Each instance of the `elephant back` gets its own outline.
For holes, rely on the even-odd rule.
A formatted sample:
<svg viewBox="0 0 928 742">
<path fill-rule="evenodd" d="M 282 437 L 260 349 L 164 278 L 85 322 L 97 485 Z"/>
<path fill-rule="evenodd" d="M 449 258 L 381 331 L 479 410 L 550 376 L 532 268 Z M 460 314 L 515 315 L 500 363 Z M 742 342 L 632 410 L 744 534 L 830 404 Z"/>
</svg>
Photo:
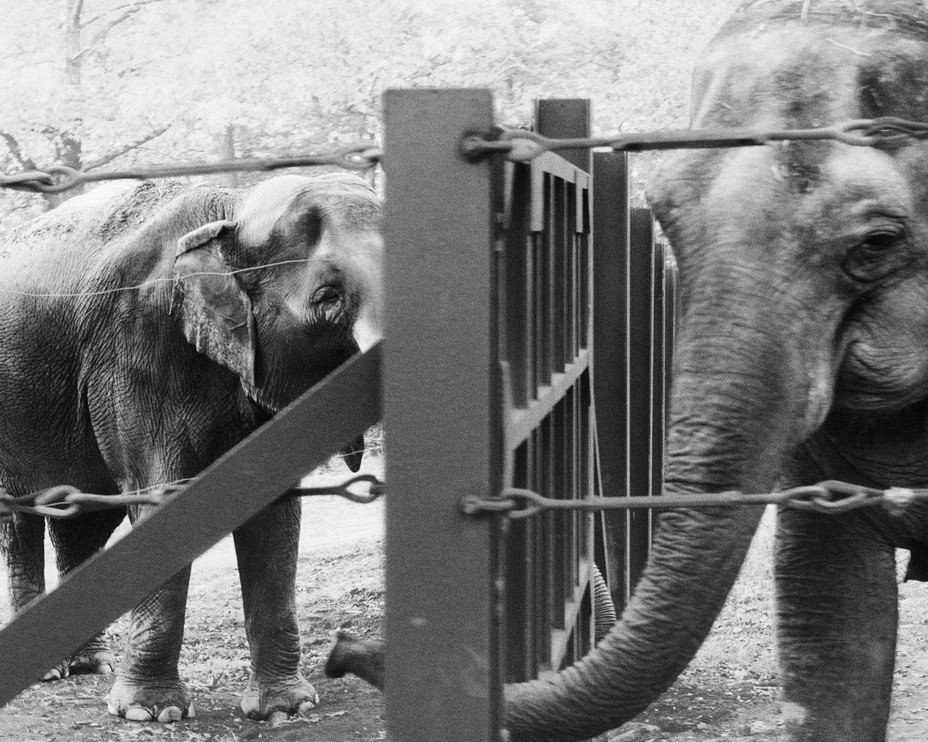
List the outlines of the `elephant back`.
<svg viewBox="0 0 928 742">
<path fill-rule="evenodd" d="M 176 195 L 185 186 L 177 181 L 154 182 L 148 181 L 140 182 L 115 181 L 98 186 L 85 193 L 69 199 L 57 207 L 11 230 L 0 244 L 0 260 L 32 260 L 28 257 L 60 249 L 73 251 L 75 256 L 91 254 L 98 246 L 104 245 L 145 222 L 164 201 Z"/>
</svg>

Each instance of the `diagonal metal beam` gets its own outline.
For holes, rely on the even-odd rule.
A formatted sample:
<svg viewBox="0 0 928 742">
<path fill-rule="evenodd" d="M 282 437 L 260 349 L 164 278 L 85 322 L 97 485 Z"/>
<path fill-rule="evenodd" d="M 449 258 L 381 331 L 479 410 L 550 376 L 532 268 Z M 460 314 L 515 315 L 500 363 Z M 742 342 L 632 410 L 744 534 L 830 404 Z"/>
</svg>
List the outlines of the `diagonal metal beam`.
<svg viewBox="0 0 928 742">
<path fill-rule="evenodd" d="M 282 493 L 381 417 L 380 380 L 381 344 L 355 357 L 306 393 L 300 399 L 213 464 L 183 493 L 159 508 L 124 537 L 80 567 L 51 592 L 28 606 L 0 633 L 0 706 L 5 705 L 46 671 L 134 606 L 218 541 L 277 499 Z"/>
</svg>

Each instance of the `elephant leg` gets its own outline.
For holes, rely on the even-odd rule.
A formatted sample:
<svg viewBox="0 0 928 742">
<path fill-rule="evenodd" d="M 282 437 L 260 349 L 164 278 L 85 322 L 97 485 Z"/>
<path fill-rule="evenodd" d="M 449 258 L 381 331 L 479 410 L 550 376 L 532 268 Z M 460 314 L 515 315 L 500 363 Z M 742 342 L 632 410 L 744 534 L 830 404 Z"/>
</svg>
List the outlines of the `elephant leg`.
<svg viewBox="0 0 928 742">
<path fill-rule="evenodd" d="M 0 520 L 0 543 L 6 559 L 8 584 L 11 607 L 14 613 L 22 609 L 30 602 L 45 592 L 44 561 L 44 519 L 36 516 L 16 513 L 10 519 Z"/>
<path fill-rule="evenodd" d="M 295 582 L 300 526 L 301 502 L 291 498 L 274 504 L 234 532 L 234 538 L 242 591 L 246 633 L 251 653 L 251 675 L 241 703 L 242 710 L 250 718 L 265 719 L 275 712 L 289 715 L 309 710 L 319 701 L 316 691 L 303 677 L 300 671 L 300 640 L 295 601 Z"/>
<path fill-rule="evenodd" d="M 791 740 L 814 742 L 883 742 L 888 721 L 897 630 L 897 595 L 894 550 L 869 517 L 859 512 L 833 516 L 783 509 L 778 518 L 776 568 L 777 618 L 781 671 L 784 690 L 784 720 Z"/>
<path fill-rule="evenodd" d="M 130 720 L 168 722 L 194 715 L 190 694 L 178 673 L 178 663 L 183 638 L 185 610 L 190 571 L 189 565 L 169 580 L 163 587 L 150 595 L 132 611 L 129 634 L 126 642 L 124 655 L 108 698 L 108 713 Z"/>
<path fill-rule="evenodd" d="M 170 722 L 194 715 L 190 692 L 179 676 L 178 665 L 183 638 L 186 603 L 190 574 L 189 565 L 175 575 L 133 609 L 123 658 L 107 700 L 108 713 L 123 717 L 128 720 Z M 130 518 L 134 524 L 152 509 L 149 505 L 130 509 Z"/>
<path fill-rule="evenodd" d="M 49 520 L 49 532 L 55 551 L 59 574 L 62 579 L 91 556 L 102 549 L 125 515 L 125 509 L 114 509 L 88 513 L 73 520 Z M 71 674 L 113 674 L 117 661 L 101 632 L 48 674 L 45 679 L 53 679 Z"/>
</svg>

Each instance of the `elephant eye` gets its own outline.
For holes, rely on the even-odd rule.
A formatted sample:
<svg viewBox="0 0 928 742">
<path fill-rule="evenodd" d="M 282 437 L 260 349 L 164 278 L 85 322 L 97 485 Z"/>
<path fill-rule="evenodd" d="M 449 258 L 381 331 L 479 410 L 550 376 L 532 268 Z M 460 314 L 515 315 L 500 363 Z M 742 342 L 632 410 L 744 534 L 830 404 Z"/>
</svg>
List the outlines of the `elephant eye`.
<svg viewBox="0 0 928 742">
<path fill-rule="evenodd" d="M 878 259 L 886 252 L 897 245 L 901 238 L 901 233 L 897 231 L 882 230 L 870 234 L 864 242 L 859 246 L 858 251 L 862 258 Z"/>
<path fill-rule="evenodd" d="M 315 290 L 311 299 L 311 303 L 315 306 L 327 304 L 334 304 L 339 302 L 342 298 L 340 293 L 334 286 L 322 286 Z"/>
<path fill-rule="evenodd" d="M 842 266 L 846 273 L 858 281 L 871 282 L 884 277 L 900 267 L 903 254 L 898 248 L 906 243 L 906 231 L 901 225 L 881 226 L 869 232 L 848 254 Z"/>
</svg>

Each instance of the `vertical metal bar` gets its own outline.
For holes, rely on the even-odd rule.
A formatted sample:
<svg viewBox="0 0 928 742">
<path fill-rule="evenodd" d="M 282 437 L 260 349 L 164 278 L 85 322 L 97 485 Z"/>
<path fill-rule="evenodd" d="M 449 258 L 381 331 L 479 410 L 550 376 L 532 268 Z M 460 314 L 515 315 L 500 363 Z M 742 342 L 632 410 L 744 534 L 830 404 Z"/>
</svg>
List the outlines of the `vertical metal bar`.
<svg viewBox="0 0 928 742">
<path fill-rule="evenodd" d="M 535 527 L 532 520 L 512 521 L 506 540 L 507 546 L 506 634 L 505 656 L 507 679 L 511 681 L 527 680 L 533 676 L 535 650 L 533 641 L 534 609 L 536 604 L 531 577 L 531 558 L 528 547 L 532 542 L 530 531 Z M 533 484 L 529 477 L 528 469 L 530 460 L 530 440 L 516 448 L 513 464 L 513 486 L 531 488 Z"/>
<path fill-rule="evenodd" d="M 651 419 L 652 379 L 651 364 L 653 335 L 652 331 L 653 249 L 654 238 L 651 212 L 647 209 L 632 209 L 631 213 L 628 258 L 629 291 L 628 297 L 628 493 L 632 496 L 648 496 L 651 492 Z M 650 545 L 650 511 L 628 511 L 628 549 L 629 597 L 645 565 Z"/>
<path fill-rule="evenodd" d="M 553 570 L 551 545 L 554 513 L 545 512 L 540 514 L 536 548 L 536 571 L 539 597 L 541 605 L 536 629 L 538 633 L 539 669 L 551 669 L 551 655 L 550 628 L 552 624 L 552 574 Z M 537 432 L 538 436 L 537 483 L 540 492 L 546 497 L 553 497 L 553 451 L 552 416 L 543 419 Z"/>
<path fill-rule="evenodd" d="M 570 545 L 569 536 L 566 530 L 567 514 L 557 512 L 553 512 L 550 519 L 551 529 L 551 537 L 549 553 L 552 607 L 551 614 L 551 627 L 557 629 L 565 629 L 563 607 L 571 592 L 568 586 L 569 568 L 566 563 Z M 565 499 L 569 497 L 565 480 L 568 469 L 566 458 L 566 399 L 560 399 L 549 418 L 552 435 L 552 453 L 550 471 L 554 498 Z"/>
<path fill-rule="evenodd" d="M 665 378 L 664 388 L 665 396 L 664 413 L 665 417 L 664 424 L 666 434 L 670 407 L 670 398 L 672 393 L 673 363 L 677 318 L 678 314 L 677 297 L 677 279 L 678 275 L 675 263 L 671 263 L 665 270 L 665 311 L 664 344 L 665 360 L 664 364 Z M 666 250 L 670 250 L 668 245 Z"/>
<path fill-rule="evenodd" d="M 592 218 L 592 245 L 590 257 L 593 286 L 592 337 L 593 358 L 592 387 L 599 456 L 598 467 L 604 496 L 614 497 L 627 496 L 627 378 L 628 252 L 630 216 L 628 202 L 628 159 L 625 153 L 595 152 L 593 158 Z M 602 516 L 605 524 L 607 577 L 617 611 L 621 611 L 625 604 L 627 590 L 627 515 L 619 511 L 608 511 Z"/>
<path fill-rule="evenodd" d="M 663 491 L 663 472 L 665 429 L 665 343 L 665 293 L 664 244 L 656 241 L 653 245 L 653 284 L 652 361 L 651 365 L 652 377 L 651 448 L 651 473 L 650 496 L 660 496 Z M 656 522 L 656 518 L 652 518 L 652 526 Z"/>
<path fill-rule="evenodd" d="M 506 308 L 505 314 L 506 332 L 506 358 L 511 368 L 512 402 L 515 407 L 525 407 L 533 393 L 532 387 L 533 377 L 530 339 L 532 323 L 531 273 L 527 268 L 531 263 L 532 241 L 528 223 L 531 199 L 531 173 L 528 165 L 509 165 L 511 176 L 509 214 L 509 221 L 507 225 L 505 258 L 506 266 L 505 272 Z"/>
<path fill-rule="evenodd" d="M 566 201 L 566 183 L 559 179 L 553 179 L 550 209 L 550 220 L 551 272 L 550 276 L 551 286 L 551 302 L 549 308 L 551 316 L 552 339 L 551 344 L 551 367 L 553 372 L 558 373 L 563 372 L 566 361 L 567 332 L 567 305 L 568 295 L 566 290 L 567 270 L 567 240 L 565 207 Z"/>
<path fill-rule="evenodd" d="M 384 98 L 385 163 L 390 172 L 385 212 L 385 289 L 388 342 L 384 367 L 385 417 L 390 443 L 388 474 L 392 492 L 386 515 L 386 583 L 389 596 L 385 625 L 389 646 L 386 671 L 386 709 L 390 739 L 399 742 L 498 740 L 501 698 L 498 639 L 496 519 L 469 519 L 460 514 L 459 501 L 467 495 L 484 497 L 499 491 L 502 471 L 498 455 L 496 324 L 494 313 L 494 179 L 492 162 L 468 163 L 459 156 L 459 143 L 464 132 L 489 131 L 493 122 L 492 96 L 488 90 L 388 90 Z"/>
<path fill-rule="evenodd" d="M 576 205 L 578 190 L 575 184 L 567 183 L 566 221 L 567 273 L 565 280 L 567 300 L 568 332 L 565 351 L 565 356 L 568 360 L 574 357 L 578 352 L 580 345 L 579 337 L 581 332 L 580 321 L 581 313 L 579 303 L 580 294 L 579 269 L 579 237 L 576 230 L 577 212 Z"/>
</svg>

